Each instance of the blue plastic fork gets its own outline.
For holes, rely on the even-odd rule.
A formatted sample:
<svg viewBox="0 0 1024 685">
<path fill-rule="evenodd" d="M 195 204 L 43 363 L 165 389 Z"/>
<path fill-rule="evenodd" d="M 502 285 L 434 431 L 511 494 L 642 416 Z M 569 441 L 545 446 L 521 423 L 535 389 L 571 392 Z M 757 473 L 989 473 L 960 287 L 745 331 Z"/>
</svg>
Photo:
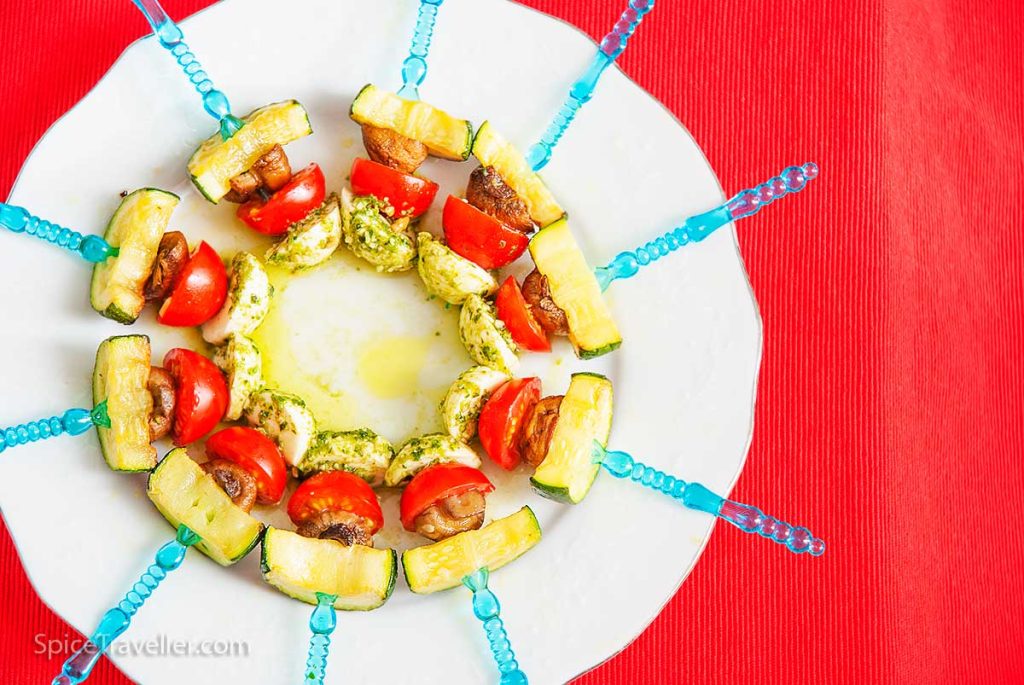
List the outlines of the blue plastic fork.
<svg viewBox="0 0 1024 685">
<path fill-rule="evenodd" d="M 102 237 L 95 235 L 85 235 L 73 230 L 45 220 L 30 213 L 21 207 L 0 202 L 0 225 L 14 233 L 32 236 L 73 252 L 87 261 L 98 264 L 118 255 L 119 249 L 108 244 Z"/>
<path fill-rule="evenodd" d="M 491 652 L 500 673 L 500 685 L 528 685 L 528 680 L 524 672 L 520 669 L 500 615 L 500 604 L 494 593 L 488 588 L 489 572 L 488 567 L 483 567 L 464 577 L 461 582 L 472 591 L 472 604 L 474 614 L 483 624 Z"/>
<path fill-rule="evenodd" d="M 304 678 L 304 682 L 313 685 L 322 685 L 326 674 L 327 659 L 331 640 L 330 636 L 336 628 L 337 620 L 336 613 L 333 604 L 337 598 L 333 595 L 316 592 L 317 605 L 312 614 L 309 623 L 312 634 L 309 647 Z"/>
<path fill-rule="evenodd" d="M 617 478 L 626 478 L 671 497 L 691 509 L 704 512 L 723 519 L 747 533 L 755 533 L 785 546 L 796 554 L 809 553 L 813 556 L 821 556 L 825 550 L 825 541 L 814 537 L 807 528 L 797 527 L 765 514 L 755 507 L 726 499 L 714 493 L 700 483 L 686 482 L 652 467 L 636 461 L 627 452 L 607 450 L 595 440 L 592 451 L 592 460 Z"/>
<path fill-rule="evenodd" d="M 66 660 L 59 675 L 52 681 L 52 685 L 77 685 L 87 679 L 100 658 L 107 650 L 112 642 L 127 630 L 134 615 L 171 571 L 175 570 L 182 564 L 188 548 L 200 542 L 200 537 L 185 525 L 179 525 L 175 539 L 161 547 L 155 557 L 155 563 L 149 566 L 132 588 L 119 603 L 104 614 L 96 629 L 83 646 Z"/>
<path fill-rule="evenodd" d="M 417 22 L 407 58 L 403 61 L 402 76 L 403 84 L 397 94 L 401 97 L 410 100 L 419 100 L 418 88 L 425 79 L 427 72 L 427 58 L 432 39 L 438 9 L 444 0 L 420 0 Z"/>
<path fill-rule="evenodd" d="M 170 52 L 202 98 L 204 109 L 219 122 L 221 138 L 227 140 L 243 126 L 244 122 L 232 115 L 229 101 L 224 93 L 214 88 L 212 81 L 184 40 L 184 33 L 167 14 L 157 0 L 132 0 L 145 17 L 162 46 Z"/>
<path fill-rule="evenodd" d="M 763 207 L 789 194 L 799 192 L 812 180 L 818 176 L 819 170 L 816 164 L 809 162 L 800 167 L 788 167 L 777 176 L 758 186 L 744 190 L 722 205 L 711 210 L 689 218 L 680 226 L 634 250 L 620 253 L 608 265 L 595 269 L 595 274 L 602 290 L 606 289 L 612 281 L 629 278 L 637 274 L 641 266 L 645 266 L 686 245 L 703 240 L 719 228 L 733 221 L 754 215 Z"/>
<path fill-rule="evenodd" d="M 107 411 L 107 405 L 105 400 L 91 410 L 79 408 L 69 409 L 60 416 L 55 416 L 7 428 L 0 428 L 0 454 L 8 448 L 65 434 L 73 436 L 80 435 L 94 426 L 110 428 L 111 424 Z"/>
<path fill-rule="evenodd" d="M 584 73 L 571 87 L 567 98 L 544 133 L 540 141 L 533 145 L 528 152 L 527 161 L 534 171 L 541 169 L 549 162 L 553 150 L 572 122 L 581 107 L 590 100 L 602 74 L 626 49 L 628 41 L 647 13 L 653 9 L 655 0 L 631 0 L 627 8 L 613 28 L 600 42 L 598 51 Z"/>
</svg>

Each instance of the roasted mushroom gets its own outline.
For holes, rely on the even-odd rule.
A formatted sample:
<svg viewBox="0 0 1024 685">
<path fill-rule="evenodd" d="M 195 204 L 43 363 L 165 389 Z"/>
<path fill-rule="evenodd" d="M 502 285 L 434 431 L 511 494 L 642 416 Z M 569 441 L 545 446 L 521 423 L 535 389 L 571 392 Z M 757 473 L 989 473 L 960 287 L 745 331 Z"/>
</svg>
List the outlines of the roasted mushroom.
<svg viewBox="0 0 1024 685">
<path fill-rule="evenodd" d="M 292 178 L 290 163 L 281 145 L 277 144 L 257 160 L 251 170 L 259 179 L 263 187 L 270 192 L 274 192 L 285 186 Z"/>
<path fill-rule="evenodd" d="M 249 170 L 230 179 L 229 183 L 230 189 L 228 193 L 223 197 L 230 202 L 237 203 L 244 203 L 255 193 L 260 189 L 260 179 L 253 171 Z"/>
<path fill-rule="evenodd" d="M 153 409 L 149 419 L 150 440 L 155 441 L 165 436 L 171 431 L 173 424 L 176 396 L 174 381 L 171 375 L 163 368 L 153 366 L 150 370 L 147 387 L 153 401 Z"/>
<path fill-rule="evenodd" d="M 523 295 L 528 305 L 530 312 L 541 326 L 548 334 L 566 336 L 569 331 L 566 314 L 552 299 L 547 277 L 535 269 L 524 279 L 522 287 Z"/>
<path fill-rule="evenodd" d="M 271 192 L 278 190 L 288 183 L 292 176 L 290 164 L 283 149 L 280 145 L 276 145 L 255 162 L 252 168 L 232 178 L 229 182 L 231 189 L 225 196 L 228 201 L 238 203 L 243 203 L 250 199 L 252 195 L 261 190 Z"/>
<path fill-rule="evenodd" d="M 373 547 L 373 542 L 370 523 L 358 515 L 342 510 L 324 511 L 299 525 L 296 532 L 305 537 L 336 540 L 346 546 L 357 544 Z"/>
<path fill-rule="evenodd" d="M 181 232 L 171 231 L 164 234 L 159 245 L 156 258 L 149 278 L 144 288 L 144 296 L 147 302 L 162 300 L 171 290 L 178 275 L 189 260 L 189 248 L 186 238 Z"/>
<path fill-rule="evenodd" d="M 491 167 L 478 166 L 470 175 L 465 198 L 470 204 L 512 228 L 525 233 L 531 233 L 535 227 L 526 205 L 513 188 L 506 184 L 499 174 Z"/>
<path fill-rule="evenodd" d="M 519 445 L 522 460 L 532 467 L 538 467 L 546 456 L 549 449 L 552 436 L 558 420 L 559 410 L 563 396 L 551 396 L 542 399 L 533 406 L 523 423 Z"/>
<path fill-rule="evenodd" d="M 418 141 L 404 136 L 390 129 L 364 124 L 362 128 L 363 143 L 371 160 L 388 166 L 404 173 L 412 174 L 429 155 L 426 146 Z"/>
<path fill-rule="evenodd" d="M 485 506 L 485 495 L 477 490 L 470 490 L 463 493 L 450 496 L 429 507 L 416 517 L 414 524 L 416 532 L 434 541 L 438 541 L 466 531 L 479 529 L 483 525 Z"/>
<path fill-rule="evenodd" d="M 202 465 L 203 470 L 212 475 L 215 481 L 228 495 L 232 499 L 233 503 L 247 512 L 251 511 L 256 500 L 257 492 L 256 480 L 250 473 L 240 466 L 228 460 L 218 458 L 207 462 Z"/>
</svg>

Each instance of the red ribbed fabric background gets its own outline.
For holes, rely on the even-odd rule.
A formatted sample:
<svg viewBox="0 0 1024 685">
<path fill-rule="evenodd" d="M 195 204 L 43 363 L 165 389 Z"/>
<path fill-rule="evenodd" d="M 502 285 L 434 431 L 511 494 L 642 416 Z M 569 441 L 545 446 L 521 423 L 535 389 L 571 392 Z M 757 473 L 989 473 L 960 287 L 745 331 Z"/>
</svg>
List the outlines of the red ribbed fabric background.
<svg viewBox="0 0 1024 685">
<path fill-rule="evenodd" d="M 661 0 L 620 62 L 627 73 L 667 105 L 692 131 L 728 190 L 798 161 L 817 160 L 823 172 L 813 189 L 741 226 L 740 240 L 764 319 L 765 345 L 751 457 L 733 495 L 790 520 L 803 521 L 830 544 L 823 559 L 795 558 L 777 546 L 719 527 L 691 577 L 652 626 L 620 655 L 580 680 L 580 685 L 656 683 L 1024 683 L 1024 529 L 1015 522 L 1024 489 L 1024 202 L 1024 9 L 1019 0 L 895 0 L 830 2 L 742 0 Z M 33 143 L 97 81 L 127 44 L 144 33 L 145 25 L 128 0 L 50 0 L 43 6 L 7 0 L 0 11 L 0 190 L 5 196 Z M 36 633 L 60 636 L 69 629 L 36 599 L 5 530 L 0 533 L 0 680 L 9 685 L 48 683 L 57 665 L 32 654 Z M 598 39 L 622 11 L 624 0 L 529 0 L 529 5 L 568 20 Z M 171 16 L 182 17 L 208 4 L 207 0 L 165 0 Z M 90 680 L 97 685 L 128 682 L 106 661 Z"/>
</svg>

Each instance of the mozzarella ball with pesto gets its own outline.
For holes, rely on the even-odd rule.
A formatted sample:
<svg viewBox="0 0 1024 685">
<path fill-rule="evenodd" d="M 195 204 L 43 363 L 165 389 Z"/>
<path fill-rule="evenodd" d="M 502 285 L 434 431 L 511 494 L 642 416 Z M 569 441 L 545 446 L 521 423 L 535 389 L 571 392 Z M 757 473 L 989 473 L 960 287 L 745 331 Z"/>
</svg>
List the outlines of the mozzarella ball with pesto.
<svg viewBox="0 0 1024 685">
<path fill-rule="evenodd" d="M 300 397 L 276 390 L 265 388 L 250 396 L 245 412 L 245 420 L 251 426 L 258 429 L 276 442 L 288 464 L 296 467 L 305 456 L 317 433 L 315 419 Z"/>
<path fill-rule="evenodd" d="M 433 464 L 453 462 L 476 468 L 481 466 L 481 459 L 473 449 L 451 436 L 443 434 L 429 434 L 411 439 L 402 446 L 388 468 L 385 477 L 385 486 L 394 487 L 404 484 L 423 469 Z"/>
<path fill-rule="evenodd" d="M 487 297 L 497 291 L 498 284 L 492 273 L 454 252 L 442 242 L 426 232 L 422 232 L 417 235 L 418 249 L 418 271 L 427 291 L 451 304 L 462 304 L 471 293 Z"/>
<path fill-rule="evenodd" d="M 479 364 L 490 367 L 510 376 L 514 375 L 519 363 L 514 342 L 504 324 L 498 318 L 494 307 L 480 296 L 473 294 L 467 298 L 460 313 L 459 328 L 460 337 L 471 358 Z"/>
<path fill-rule="evenodd" d="M 225 344 L 216 348 L 213 358 L 214 363 L 224 372 L 227 378 L 229 391 L 229 406 L 224 419 L 231 421 L 237 420 L 242 416 L 251 395 L 262 387 L 262 359 L 259 349 L 248 337 L 239 334 L 231 336 Z"/>
<path fill-rule="evenodd" d="M 293 271 L 300 271 L 312 268 L 326 262 L 334 253 L 340 245 L 342 234 L 342 222 L 338 194 L 331 194 L 320 207 L 314 210 L 305 218 L 291 226 L 285 236 L 269 250 L 266 256 L 268 263 Z"/>
<path fill-rule="evenodd" d="M 258 328 L 268 313 L 273 289 L 266 271 L 259 259 L 247 252 L 240 252 L 231 260 L 228 292 L 224 305 L 214 317 L 201 326 L 202 336 L 205 341 L 217 345 L 224 343 L 231 335 L 249 335 Z"/>
<path fill-rule="evenodd" d="M 344 242 L 355 255 L 373 265 L 381 272 L 400 272 L 414 268 L 417 252 L 413 238 L 408 234 L 409 218 L 403 218 L 392 222 L 382 213 L 385 209 L 384 204 L 373 196 L 356 196 L 346 189 L 342 193 L 341 205 L 342 223 Z"/>
<path fill-rule="evenodd" d="M 317 472 L 339 470 L 347 471 L 363 479 L 373 487 L 384 484 L 385 474 L 394 454 L 394 448 L 390 442 L 373 431 L 365 428 L 348 431 L 324 431 L 317 435 L 305 457 L 298 465 L 299 472 L 305 477 Z"/>
<path fill-rule="evenodd" d="M 478 417 L 486 401 L 495 390 L 509 380 L 511 376 L 488 366 L 478 365 L 463 372 L 450 387 L 440 405 L 440 410 L 445 429 L 453 438 L 467 443 L 476 435 Z"/>
</svg>

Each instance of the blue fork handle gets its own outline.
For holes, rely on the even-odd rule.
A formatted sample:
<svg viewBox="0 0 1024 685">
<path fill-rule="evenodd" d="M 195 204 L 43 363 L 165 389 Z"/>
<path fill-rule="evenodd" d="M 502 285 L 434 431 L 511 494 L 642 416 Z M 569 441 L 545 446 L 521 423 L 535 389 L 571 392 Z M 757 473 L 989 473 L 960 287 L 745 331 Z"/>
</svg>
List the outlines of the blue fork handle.
<svg viewBox="0 0 1024 685">
<path fill-rule="evenodd" d="M 815 163 L 809 162 L 800 167 L 792 166 L 785 169 L 778 175 L 759 185 L 742 191 L 721 206 L 687 219 L 684 224 L 633 250 L 620 253 L 608 265 L 595 269 L 595 274 L 602 290 L 607 289 L 611 282 L 636 276 L 641 266 L 645 266 L 686 245 L 703 240 L 719 228 L 733 221 L 754 215 L 763 207 L 787 195 L 801 191 L 812 180 L 818 176 L 819 170 Z"/>
<path fill-rule="evenodd" d="M 243 122 L 232 115 L 229 101 L 224 93 L 214 88 L 214 84 L 184 40 L 184 33 L 167 14 L 157 0 L 132 0 L 147 20 L 162 46 L 170 52 L 202 98 L 204 110 L 219 122 L 222 139 L 227 140 L 243 126 Z"/>
<path fill-rule="evenodd" d="M 112 247 L 101 236 L 83 234 L 33 215 L 21 207 L 0 202 L 0 225 L 15 233 L 23 233 L 45 241 L 75 253 L 89 262 L 98 263 L 118 255 L 118 248 Z"/>
<path fill-rule="evenodd" d="M 397 95 L 410 100 L 419 100 L 418 88 L 425 79 L 427 72 L 427 58 L 432 39 L 438 9 L 444 0 L 420 0 L 417 21 L 410 47 L 409 54 L 403 62 L 402 75 L 403 84 Z"/>
<path fill-rule="evenodd" d="M 110 427 L 110 420 L 107 411 L 106 402 L 101 402 L 92 410 L 77 408 L 69 409 L 60 416 L 55 416 L 7 428 L 0 428 L 0 454 L 8 448 L 54 437 L 64 434 L 74 436 L 82 434 L 94 426 Z"/>
<path fill-rule="evenodd" d="M 156 554 L 155 561 L 120 602 L 105 613 L 96 629 L 82 647 L 66 660 L 59 675 L 52 681 L 52 685 L 76 685 L 86 680 L 99 660 L 113 641 L 127 630 L 134 615 L 170 572 L 178 568 L 183 561 L 188 548 L 200 541 L 199 536 L 186 526 L 180 525 L 175 540 L 164 545 Z"/>
<path fill-rule="evenodd" d="M 825 550 L 825 542 L 813 536 L 807 528 L 797 527 L 765 514 L 755 507 L 726 499 L 714 493 L 700 483 L 687 483 L 650 466 L 637 462 L 626 452 L 607 450 L 596 442 L 593 449 L 595 463 L 599 463 L 616 478 L 626 478 L 671 497 L 689 508 L 711 514 L 727 521 L 745 532 L 755 533 L 785 546 L 791 551 L 798 554 L 807 552 L 814 556 L 821 556 Z"/>
<path fill-rule="evenodd" d="M 313 685 L 323 685 L 331 639 L 330 636 L 336 628 L 336 613 L 333 604 L 337 596 L 317 592 L 316 595 L 318 602 L 310 618 L 309 625 L 312 632 L 308 653 L 304 678 L 304 682 Z"/>
<path fill-rule="evenodd" d="M 549 161 L 553 150 L 572 122 L 581 107 L 590 100 L 602 73 L 623 53 L 630 37 L 642 21 L 645 15 L 653 9 L 655 0 L 631 0 L 611 32 L 602 39 L 597 53 L 584 73 L 571 87 L 567 98 L 544 133 L 540 141 L 533 145 L 528 152 L 527 161 L 534 171 L 541 170 Z"/>
<path fill-rule="evenodd" d="M 489 571 L 487 567 L 483 567 L 464 577 L 461 582 L 473 592 L 472 602 L 474 614 L 483 624 L 491 652 L 499 671 L 501 685 L 528 685 L 528 680 L 524 672 L 520 669 L 500 615 L 500 604 L 494 594 L 488 587 Z"/>
</svg>

